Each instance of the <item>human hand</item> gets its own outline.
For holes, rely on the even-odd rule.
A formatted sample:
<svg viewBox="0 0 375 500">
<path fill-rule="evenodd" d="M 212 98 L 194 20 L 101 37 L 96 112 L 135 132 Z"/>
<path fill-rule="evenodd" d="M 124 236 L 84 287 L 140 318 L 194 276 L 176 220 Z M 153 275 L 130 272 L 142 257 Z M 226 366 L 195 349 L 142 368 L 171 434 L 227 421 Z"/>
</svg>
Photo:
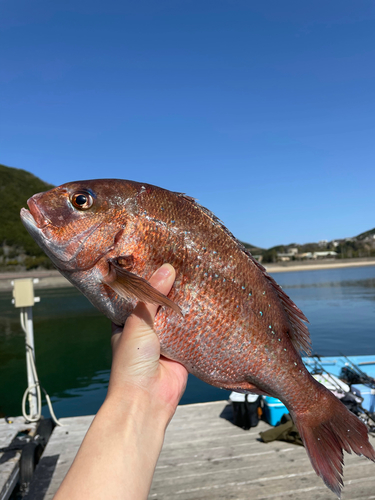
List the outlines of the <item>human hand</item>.
<svg viewBox="0 0 375 500">
<path fill-rule="evenodd" d="M 165 408 L 169 409 L 171 418 L 185 389 L 187 380 L 187 371 L 181 364 L 163 357 L 160 353 L 160 342 L 153 328 L 154 319 L 159 306 L 139 302 L 133 313 L 127 320 L 123 329 L 114 324 L 112 337 L 113 359 L 108 392 L 108 398 L 123 399 L 125 391 L 137 389 L 145 392 L 153 399 L 155 403 L 160 402 Z M 175 278 L 175 271 L 170 264 L 165 264 L 156 271 L 150 280 L 150 284 L 165 295 L 169 293 Z"/>
<path fill-rule="evenodd" d="M 187 370 L 180 364 L 160 356 L 160 345 L 159 340 L 153 329 L 153 323 L 158 307 L 154 305 L 139 303 L 127 321 L 123 329 L 114 326 L 112 339 L 113 351 L 113 360 L 107 397 L 94 419 L 89 429 L 74 461 L 53 500 L 101 500 L 102 498 L 147 499 L 156 463 L 162 447 L 166 427 L 173 415 L 185 388 L 187 379 Z M 172 266 L 165 264 L 150 279 L 150 284 L 166 295 L 172 286 L 175 278 L 175 272 Z"/>
</svg>

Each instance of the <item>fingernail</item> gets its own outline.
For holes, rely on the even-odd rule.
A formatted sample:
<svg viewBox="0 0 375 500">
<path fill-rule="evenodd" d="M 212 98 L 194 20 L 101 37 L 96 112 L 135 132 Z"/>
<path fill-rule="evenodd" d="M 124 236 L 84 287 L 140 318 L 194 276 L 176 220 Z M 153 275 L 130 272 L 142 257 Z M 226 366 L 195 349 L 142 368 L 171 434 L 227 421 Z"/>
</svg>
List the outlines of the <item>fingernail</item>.
<svg viewBox="0 0 375 500">
<path fill-rule="evenodd" d="M 158 270 L 156 273 L 158 276 L 166 278 L 170 277 L 173 271 L 173 267 L 169 264 L 163 264 Z"/>
</svg>

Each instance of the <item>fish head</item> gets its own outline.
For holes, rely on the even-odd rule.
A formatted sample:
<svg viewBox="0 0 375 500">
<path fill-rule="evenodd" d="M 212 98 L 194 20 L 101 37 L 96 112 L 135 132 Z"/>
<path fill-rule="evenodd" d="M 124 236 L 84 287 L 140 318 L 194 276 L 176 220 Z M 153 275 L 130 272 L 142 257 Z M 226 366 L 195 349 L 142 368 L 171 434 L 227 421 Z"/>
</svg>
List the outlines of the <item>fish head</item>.
<svg viewBox="0 0 375 500">
<path fill-rule="evenodd" d="M 135 189 L 131 182 L 111 180 L 74 181 L 45 192 L 36 194 L 27 201 L 29 209 L 21 208 L 21 219 L 26 229 L 42 249 L 51 259 L 57 268 L 63 271 L 75 271 L 91 269 L 104 255 L 109 256 L 114 249 L 126 230 L 130 212 L 127 208 L 127 202 L 134 196 Z"/>
<path fill-rule="evenodd" d="M 33 196 L 27 201 L 29 209 L 21 209 L 21 219 L 26 229 L 63 275 L 83 292 L 95 306 L 117 324 L 121 325 L 134 307 L 137 300 L 169 307 L 181 315 L 180 308 L 169 299 L 155 289 L 144 279 L 129 271 L 129 263 L 124 251 L 139 246 L 139 242 L 134 236 L 139 207 L 138 200 L 142 193 L 148 194 L 145 186 L 135 182 L 110 179 L 97 180 L 72 182 Z"/>
</svg>

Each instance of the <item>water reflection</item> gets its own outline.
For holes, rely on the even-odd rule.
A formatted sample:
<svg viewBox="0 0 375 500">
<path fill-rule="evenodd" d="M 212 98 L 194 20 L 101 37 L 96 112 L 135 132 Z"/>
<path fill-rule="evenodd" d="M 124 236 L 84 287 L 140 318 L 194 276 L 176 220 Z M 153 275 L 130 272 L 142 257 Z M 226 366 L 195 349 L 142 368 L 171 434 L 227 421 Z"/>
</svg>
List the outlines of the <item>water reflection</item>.
<svg viewBox="0 0 375 500">
<path fill-rule="evenodd" d="M 39 378 L 43 386 L 53 399 L 65 399 L 67 390 L 85 388 L 100 371 L 109 371 L 111 358 L 110 337 L 110 323 L 79 292 L 72 288 L 41 290 L 36 294 L 41 297 L 41 302 L 34 306 L 34 327 L 36 354 L 36 361 Z M 17 415 L 21 413 L 21 399 L 26 386 L 26 376 L 24 335 L 20 326 L 18 311 L 10 304 L 11 294 L 1 293 L 0 298 L 0 311 L 1 315 L 0 330 L 0 412 L 10 415 Z M 85 414 L 84 408 L 79 414 Z"/>
<path fill-rule="evenodd" d="M 321 270 L 293 272 L 275 273 L 274 277 L 279 284 L 284 288 L 307 288 L 334 287 L 338 288 L 353 287 L 364 287 L 375 288 L 375 266 L 365 266 L 354 268 L 344 268 Z"/>
<path fill-rule="evenodd" d="M 287 293 L 304 312 L 310 323 L 309 328 L 313 344 L 314 352 L 323 355 L 336 355 L 342 353 L 347 355 L 375 353 L 375 337 L 374 333 L 375 317 L 375 266 L 364 266 L 366 267 L 296 272 L 275 274 L 275 278 Z"/>
</svg>

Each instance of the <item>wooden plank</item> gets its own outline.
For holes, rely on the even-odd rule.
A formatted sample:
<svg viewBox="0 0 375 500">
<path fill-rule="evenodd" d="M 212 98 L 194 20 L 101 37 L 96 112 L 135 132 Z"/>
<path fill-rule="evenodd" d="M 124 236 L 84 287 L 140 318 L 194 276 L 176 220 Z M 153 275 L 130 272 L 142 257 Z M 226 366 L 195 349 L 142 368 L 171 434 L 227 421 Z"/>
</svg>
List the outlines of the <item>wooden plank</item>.
<svg viewBox="0 0 375 500">
<path fill-rule="evenodd" d="M 296 499 L 323 499 L 332 500 L 336 498 L 316 475 L 312 468 L 304 448 L 280 442 L 266 444 L 259 441 L 259 432 L 270 427 L 262 421 L 257 428 L 246 431 L 237 428 L 229 421 L 220 417 L 226 404 L 219 402 L 190 408 L 179 407 L 168 431 L 163 449 L 155 473 L 149 498 L 158 500 L 243 499 L 281 498 Z M 375 491 L 374 464 L 361 457 L 347 455 L 345 473 L 347 485 L 343 498 L 352 498 L 354 492 L 361 492 L 360 496 L 364 497 Z M 210 425 L 215 421 L 215 426 Z"/>
<path fill-rule="evenodd" d="M 149 497 L 150 500 L 249 500 L 283 499 L 330 500 L 336 499 L 313 470 L 304 448 L 282 442 L 263 443 L 259 439 L 259 432 L 270 428 L 263 421 L 255 428 L 245 431 L 233 425 L 230 420 L 231 414 L 225 401 L 192 405 L 180 406 L 167 431 L 162 452 L 158 461 Z M 63 419 L 64 427 L 55 429 L 37 469 L 27 500 L 51 500 L 66 473 L 93 418 L 93 416 Z M 345 478 L 346 484 L 342 498 L 356 500 L 375 499 L 375 467 L 373 463 L 355 455 L 345 455 Z M 375 445 L 375 439 L 371 438 L 372 444 Z"/>
<path fill-rule="evenodd" d="M 21 455 L 21 450 L 12 449 L 12 442 L 19 432 L 26 432 L 32 436 L 36 428 L 36 424 L 25 423 L 25 419 L 22 417 L 16 417 L 8 420 L 2 419 L 0 421 L 0 500 L 7 500 L 11 494 L 18 480 L 19 474 L 19 462 Z"/>
<path fill-rule="evenodd" d="M 52 499 L 68 470 L 94 417 L 92 416 L 82 416 L 84 417 L 62 418 L 58 419 L 64 426 L 55 428 L 35 472 L 33 480 L 30 485 L 28 494 L 24 500 L 48 500 Z"/>
</svg>

